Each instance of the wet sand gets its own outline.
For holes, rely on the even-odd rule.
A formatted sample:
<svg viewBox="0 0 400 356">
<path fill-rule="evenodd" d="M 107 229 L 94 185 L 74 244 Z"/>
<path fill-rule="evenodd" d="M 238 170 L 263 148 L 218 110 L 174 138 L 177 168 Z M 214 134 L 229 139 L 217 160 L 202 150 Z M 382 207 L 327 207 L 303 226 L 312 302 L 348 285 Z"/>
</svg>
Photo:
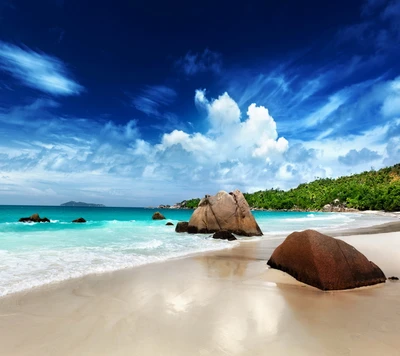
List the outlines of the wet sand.
<svg viewBox="0 0 400 356">
<path fill-rule="evenodd" d="M 400 355 L 400 282 L 391 282 L 371 287 L 348 291 L 324 292 L 303 284 L 282 272 L 268 268 L 266 262 L 273 251 L 283 240 L 277 239 L 241 243 L 239 247 L 146 266 L 72 280 L 0 298 L 0 355 L 239 355 Z M 394 275 L 400 276 L 400 232 L 395 232 L 366 234 L 340 237 L 354 246 L 382 268 L 387 277 Z"/>
</svg>

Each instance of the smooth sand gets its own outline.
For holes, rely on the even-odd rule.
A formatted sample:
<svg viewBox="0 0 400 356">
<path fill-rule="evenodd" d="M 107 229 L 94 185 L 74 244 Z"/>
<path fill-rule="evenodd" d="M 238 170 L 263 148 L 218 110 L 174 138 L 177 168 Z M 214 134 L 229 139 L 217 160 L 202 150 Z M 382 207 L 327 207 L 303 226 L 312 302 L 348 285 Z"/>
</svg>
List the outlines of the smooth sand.
<svg viewBox="0 0 400 356">
<path fill-rule="evenodd" d="M 282 272 L 268 268 L 266 261 L 282 239 L 243 243 L 236 248 L 106 274 L 89 276 L 0 298 L 0 355 L 248 355 L 400 355 L 400 282 L 387 282 L 378 286 L 338 292 L 322 292 L 299 282 Z M 354 246 L 381 267 L 387 276 L 400 276 L 400 232 L 385 233 L 340 237 Z"/>
</svg>

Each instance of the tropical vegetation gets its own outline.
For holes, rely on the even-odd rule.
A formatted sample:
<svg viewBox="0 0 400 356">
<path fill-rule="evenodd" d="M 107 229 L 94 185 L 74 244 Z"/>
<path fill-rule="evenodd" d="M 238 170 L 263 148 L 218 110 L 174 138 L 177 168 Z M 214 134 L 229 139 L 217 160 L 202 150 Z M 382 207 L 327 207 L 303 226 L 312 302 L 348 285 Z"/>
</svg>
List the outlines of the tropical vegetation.
<svg viewBox="0 0 400 356">
<path fill-rule="evenodd" d="M 320 210 L 327 204 L 339 204 L 348 208 L 352 208 L 360 210 L 373 210 L 400 211 L 400 163 L 396 165 L 378 170 L 379 171 L 372 170 L 361 173 L 334 179 L 330 178 L 321 178 L 309 183 L 304 183 L 295 188 L 286 191 L 278 189 L 272 189 L 244 194 L 247 201 L 252 208 L 279 210 Z M 187 200 L 186 207 L 196 208 L 200 199 Z"/>
</svg>

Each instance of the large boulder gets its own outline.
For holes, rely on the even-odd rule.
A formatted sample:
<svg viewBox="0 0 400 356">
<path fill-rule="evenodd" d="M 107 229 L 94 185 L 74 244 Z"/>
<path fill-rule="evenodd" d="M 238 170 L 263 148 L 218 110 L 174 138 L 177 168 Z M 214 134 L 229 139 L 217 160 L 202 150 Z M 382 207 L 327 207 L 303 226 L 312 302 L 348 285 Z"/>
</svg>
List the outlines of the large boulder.
<svg viewBox="0 0 400 356">
<path fill-rule="evenodd" d="M 282 244 L 276 248 L 268 262 L 270 266 L 288 273 L 298 280 L 305 283 L 323 290 L 335 290 L 348 289 L 377 284 L 385 282 L 386 278 L 380 268 L 370 261 L 361 253 L 352 246 L 343 241 L 320 233 L 314 230 L 306 230 L 301 232 L 294 232 L 287 237 Z"/>
<path fill-rule="evenodd" d="M 213 233 L 222 230 L 226 230 L 237 235 L 252 236 L 261 236 L 262 232 L 252 214 L 248 204 L 243 195 L 238 189 L 233 192 L 229 193 L 221 191 L 214 196 L 207 196 L 200 201 L 198 207 L 193 213 L 188 225 L 188 233 Z"/>
<path fill-rule="evenodd" d="M 178 222 L 175 228 L 175 231 L 179 233 L 189 232 L 188 231 L 188 222 Z"/>
<path fill-rule="evenodd" d="M 36 223 L 41 222 L 50 222 L 50 220 L 48 218 L 44 217 L 45 218 L 40 218 L 39 214 L 35 213 L 29 217 L 24 217 L 19 219 L 19 222 L 29 223 L 36 222 Z"/>
<path fill-rule="evenodd" d="M 159 212 L 155 212 L 152 217 L 153 220 L 161 220 L 166 219 L 164 215 L 163 215 Z"/>
</svg>

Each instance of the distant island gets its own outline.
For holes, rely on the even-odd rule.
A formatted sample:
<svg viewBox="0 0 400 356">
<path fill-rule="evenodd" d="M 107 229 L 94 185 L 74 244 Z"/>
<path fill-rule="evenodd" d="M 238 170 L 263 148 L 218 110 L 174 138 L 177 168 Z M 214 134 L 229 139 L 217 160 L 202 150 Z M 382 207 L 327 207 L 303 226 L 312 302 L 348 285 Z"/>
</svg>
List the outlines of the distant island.
<svg viewBox="0 0 400 356">
<path fill-rule="evenodd" d="M 59 206 L 77 207 L 105 207 L 105 205 L 101 204 L 86 203 L 84 202 L 69 201 L 69 202 L 64 203 Z"/>
</svg>

